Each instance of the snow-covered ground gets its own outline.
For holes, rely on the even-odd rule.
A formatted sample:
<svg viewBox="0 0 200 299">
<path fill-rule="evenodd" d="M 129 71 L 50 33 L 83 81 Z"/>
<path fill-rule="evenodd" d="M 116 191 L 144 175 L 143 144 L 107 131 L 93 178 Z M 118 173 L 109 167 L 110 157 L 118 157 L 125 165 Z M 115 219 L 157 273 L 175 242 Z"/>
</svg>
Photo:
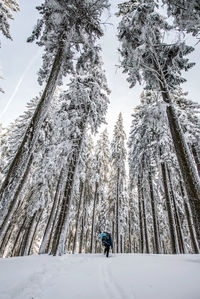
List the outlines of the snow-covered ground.
<svg viewBox="0 0 200 299">
<path fill-rule="evenodd" d="M 43 256 L 37 256 L 21 257 L 6 259 L 0 259 L 0 298 L 3 299 L 105 299 L 200 299 L 200 255 L 153 255 L 131 254 L 113 254 L 108 258 L 99 254 L 94 255 L 88 254 L 82 255 L 65 255 L 61 257 Z"/>
</svg>

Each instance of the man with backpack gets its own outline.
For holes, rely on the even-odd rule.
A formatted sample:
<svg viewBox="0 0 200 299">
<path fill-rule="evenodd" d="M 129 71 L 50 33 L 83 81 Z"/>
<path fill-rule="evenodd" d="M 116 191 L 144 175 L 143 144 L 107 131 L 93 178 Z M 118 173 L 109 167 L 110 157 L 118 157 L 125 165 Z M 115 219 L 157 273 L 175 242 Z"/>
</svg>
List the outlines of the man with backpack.
<svg viewBox="0 0 200 299">
<path fill-rule="evenodd" d="M 105 246 L 104 253 L 104 255 L 105 253 L 107 258 L 109 255 L 110 245 L 113 250 L 113 247 L 112 238 L 110 234 L 111 233 L 105 232 L 104 232 L 98 236 L 102 238 L 102 245 Z"/>
</svg>

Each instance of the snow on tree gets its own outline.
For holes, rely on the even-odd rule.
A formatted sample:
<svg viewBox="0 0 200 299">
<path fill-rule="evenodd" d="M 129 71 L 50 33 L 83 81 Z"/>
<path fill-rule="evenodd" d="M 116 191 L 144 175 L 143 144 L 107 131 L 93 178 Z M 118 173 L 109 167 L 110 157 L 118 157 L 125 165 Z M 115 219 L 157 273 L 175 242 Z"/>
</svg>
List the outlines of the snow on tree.
<svg viewBox="0 0 200 299">
<path fill-rule="evenodd" d="M 180 191 L 180 184 L 181 176 L 169 130 L 165 109 L 162 108 L 162 100 L 155 92 L 145 91 L 141 96 L 141 105 L 135 108 L 129 142 L 129 156 L 130 178 L 132 186 L 136 185 L 138 175 L 138 194 L 140 235 L 140 251 L 144 251 L 144 246 L 146 247 L 145 252 L 150 247 L 146 246 L 148 242 L 147 233 L 151 234 L 151 229 L 145 227 L 146 225 L 151 226 L 154 234 L 153 243 L 149 245 L 154 248 L 154 253 L 160 253 L 161 249 L 168 252 L 167 235 L 170 235 L 171 252 L 176 253 L 180 252 L 184 253 L 191 250 L 190 238 L 193 236 L 189 234 L 186 212 L 184 207 L 185 201 Z M 166 216 L 168 218 L 169 232 L 164 232 L 165 238 L 160 239 L 159 234 L 161 227 L 163 231 Z M 186 105 L 182 107 L 182 114 L 180 106 L 176 108 L 179 118 L 187 110 Z M 145 221 L 144 215 L 148 216 L 149 213 L 151 215 L 150 219 Z M 192 104 L 188 105 L 188 114 Z M 146 207 L 143 206 L 145 197 Z M 184 131 L 187 133 L 187 126 Z M 192 106 L 196 106 L 194 102 Z M 189 129 L 191 124 L 188 124 Z"/>
<path fill-rule="evenodd" d="M 58 222 L 51 254 L 64 254 L 69 222 L 69 211 L 72 201 L 75 183 L 77 175 L 77 170 L 84 139 L 88 126 L 91 128 L 92 132 L 96 132 L 98 128 L 105 120 L 105 116 L 107 109 L 108 102 L 107 93 L 109 92 L 106 81 L 105 75 L 102 69 L 102 62 L 99 53 L 99 46 L 91 50 L 89 48 L 89 54 L 94 58 L 83 67 L 77 69 L 77 75 L 72 79 L 69 90 L 65 95 L 70 104 L 69 111 L 70 130 L 69 139 L 73 141 L 71 156 L 69 158 L 69 174 L 65 186 L 65 190 L 62 196 L 62 205 L 60 217 Z"/>
<path fill-rule="evenodd" d="M 10 29 L 9 20 L 13 20 L 14 19 L 13 14 L 13 12 L 15 12 L 19 11 L 19 6 L 18 1 L 14 0 L 2 0 L 0 4 L 0 30 L 5 37 L 12 40 Z M 2 88 L 0 88 L 0 92 L 4 92 Z M 1 44 L 0 42 L 0 46 L 1 48 Z M 2 78 L 1 75 L 0 78 Z"/>
<path fill-rule="evenodd" d="M 95 148 L 93 167 L 94 185 L 95 185 L 93 198 L 92 217 L 91 235 L 90 252 L 92 253 L 96 251 L 97 241 L 95 244 L 95 240 L 101 232 L 107 229 L 109 225 L 108 216 L 108 186 L 110 166 L 109 162 L 110 160 L 110 146 L 107 129 L 105 129 L 100 135 Z M 98 246 L 100 246 L 100 242 L 98 242 Z"/>
<path fill-rule="evenodd" d="M 76 53 L 85 52 L 85 46 L 90 48 L 94 47 L 95 40 L 103 35 L 100 23 L 100 17 L 104 9 L 108 7 L 108 0 L 100 1 L 96 1 L 78 0 L 71 3 L 71 1 L 51 0 L 53 1 L 46 1 L 38 8 L 42 16 L 28 41 L 32 41 L 38 38 L 38 45 L 46 47 L 43 62 L 43 67 L 40 73 L 39 80 L 47 80 L 46 86 L 36 109 L 24 135 L 23 139 L 10 166 L 9 170 L 0 190 L 0 196 L 3 200 L 8 199 L 10 203 L 8 210 L 7 217 L 3 222 L 0 229 L 1 237 L 5 234 L 8 225 L 8 221 L 12 216 L 16 208 L 18 201 L 18 195 L 23 186 L 25 175 L 28 171 L 31 163 L 31 157 L 35 147 L 40 130 L 45 119 L 52 99 L 57 86 L 61 81 L 62 76 L 72 71 L 72 59 Z M 84 58 L 81 64 L 86 63 Z"/>
<path fill-rule="evenodd" d="M 6 38 L 12 39 L 10 32 L 10 29 L 9 20 L 13 20 L 14 19 L 13 14 L 13 12 L 15 12 L 19 11 L 19 6 L 18 1 L 14 0 L 2 0 L 0 4 L 0 30 Z"/>
<path fill-rule="evenodd" d="M 167 115 L 168 120 L 177 158 L 186 189 L 190 204 L 195 225 L 197 232 L 200 232 L 200 223 L 198 215 L 200 214 L 200 205 L 199 201 L 200 193 L 200 181 L 195 169 L 194 162 L 187 144 L 179 121 L 174 108 L 170 93 L 185 80 L 181 76 L 182 69 L 186 71 L 194 65 L 185 56 L 193 51 L 192 47 L 186 45 L 180 38 L 174 43 L 165 40 L 165 34 L 171 30 L 173 26 L 169 25 L 165 18 L 158 13 L 159 4 L 153 0 L 143 1 L 144 0 L 137 1 L 133 0 L 119 5 L 119 14 L 122 18 L 119 27 L 119 32 L 118 37 L 121 43 L 120 53 L 123 58 L 121 64 L 124 70 L 128 75 L 128 81 L 131 87 L 135 86 L 136 82 L 146 81 L 146 89 L 158 90 L 161 92 Z M 200 233 L 198 233 L 198 238 L 200 243 Z"/>
<path fill-rule="evenodd" d="M 174 23 L 179 29 L 187 32 L 188 33 L 192 32 L 191 33 L 195 36 L 199 34 L 200 28 L 200 4 L 198 0 L 189 0 L 191 1 L 183 0 L 179 1 L 175 0 L 162 0 L 163 3 L 168 5 L 167 6 L 168 15 L 173 17 L 174 21 Z"/>
<path fill-rule="evenodd" d="M 118 119 L 114 128 L 113 137 L 111 145 L 111 164 L 112 170 L 110 179 L 111 189 L 110 200 L 113 201 L 112 205 L 114 205 L 114 217 L 113 222 L 115 227 L 113 239 L 115 240 L 116 252 L 119 253 L 120 251 L 120 235 L 122 227 L 119 226 L 125 227 L 125 220 L 127 216 L 126 213 L 126 202 L 124 202 L 125 198 L 127 199 L 127 194 L 124 199 L 126 187 L 126 172 L 125 168 L 126 158 L 126 150 L 125 146 L 126 136 L 124 131 L 123 124 L 122 114 L 120 112 Z"/>
</svg>

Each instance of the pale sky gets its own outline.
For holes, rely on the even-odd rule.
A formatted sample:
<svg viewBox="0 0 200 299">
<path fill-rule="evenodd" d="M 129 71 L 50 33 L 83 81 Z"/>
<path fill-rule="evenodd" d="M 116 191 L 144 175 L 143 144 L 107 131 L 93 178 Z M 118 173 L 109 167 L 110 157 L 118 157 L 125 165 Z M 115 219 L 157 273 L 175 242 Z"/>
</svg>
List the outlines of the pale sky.
<svg viewBox="0 0 200 299">
<path fill-rule="evenodd" d="M 41 64 L 42 49 L 33 43 L 26 43 L 26 39 L 30 35 L 38 17 L 36 6 L 43 2 L 42 0 L 19 0 L 21 11 L 15 15 L 15 20 L 10 22 L 13 41 L 7 40 L 1 36 L 0 62 L 1 72 L 5 80 L 0 80 L 0 85 L 4 90 L 6 94 L 0 94 L 0 121 L 5 127 L 22 113 L 25 109 L 26 103 L 31 99 L 36 96 L 41 88 L 37 82 L 37 72 Z M 122 0 L 112 0 L 111 18 L 106 21 L 114 25 L 107 25 L 105 29 L 105 35 L 100 42 L 103 49 L 103 59 L 109 87 L 112 92 L 110 96 L 110 104 L 107 115 L 108 129 L 110 137 L 112 137 L 112 132 L 119 113 L 122 112 L 126 134 L 129 135 L 131 120 L 131 115 L 133 108 L 139 104 L 139 96 L 142 90 L 140 85 L 130 89 L 125 76 L 115 65 L 119 65 L 119 54 L 117 50 L 119 45 L 117 39 L 117 26 L 119 19 L 113 14 L 116 12 L 118 3 L 122 2 Z M 191 61 L 196 62 L 196 66 L 183 76 L 189 81 L 182 86 L 185 91 L 189 91 L 189 98 L 200 103 L 199 88 L 200 69 L 199 54 L 200 46 L 199 44 L 191 55 Z M 196 43 L 192 40 L 192 44 Z"/>
</svg>

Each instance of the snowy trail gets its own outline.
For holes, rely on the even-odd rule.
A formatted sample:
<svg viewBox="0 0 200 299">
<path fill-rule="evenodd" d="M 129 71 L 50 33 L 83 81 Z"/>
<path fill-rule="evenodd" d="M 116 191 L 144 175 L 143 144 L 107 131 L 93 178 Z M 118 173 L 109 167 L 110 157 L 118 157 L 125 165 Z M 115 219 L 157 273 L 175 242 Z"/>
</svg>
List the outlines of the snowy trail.
<svg viewBox="0 0 200 299">
<path fill-rule="evenodd" d="M 43 256 L 38 256 L 22 257 L 7 259 L 0 259 L 0 299 L 103 299 L 200 299 L 200 255 L 155 255 L 127 254 L 111 255 L 108 259 L 104 256 L 99 254 L 93 255 L 88 254 L 84 255 L 65 255 L 61 257 Z"/>
</svg>

